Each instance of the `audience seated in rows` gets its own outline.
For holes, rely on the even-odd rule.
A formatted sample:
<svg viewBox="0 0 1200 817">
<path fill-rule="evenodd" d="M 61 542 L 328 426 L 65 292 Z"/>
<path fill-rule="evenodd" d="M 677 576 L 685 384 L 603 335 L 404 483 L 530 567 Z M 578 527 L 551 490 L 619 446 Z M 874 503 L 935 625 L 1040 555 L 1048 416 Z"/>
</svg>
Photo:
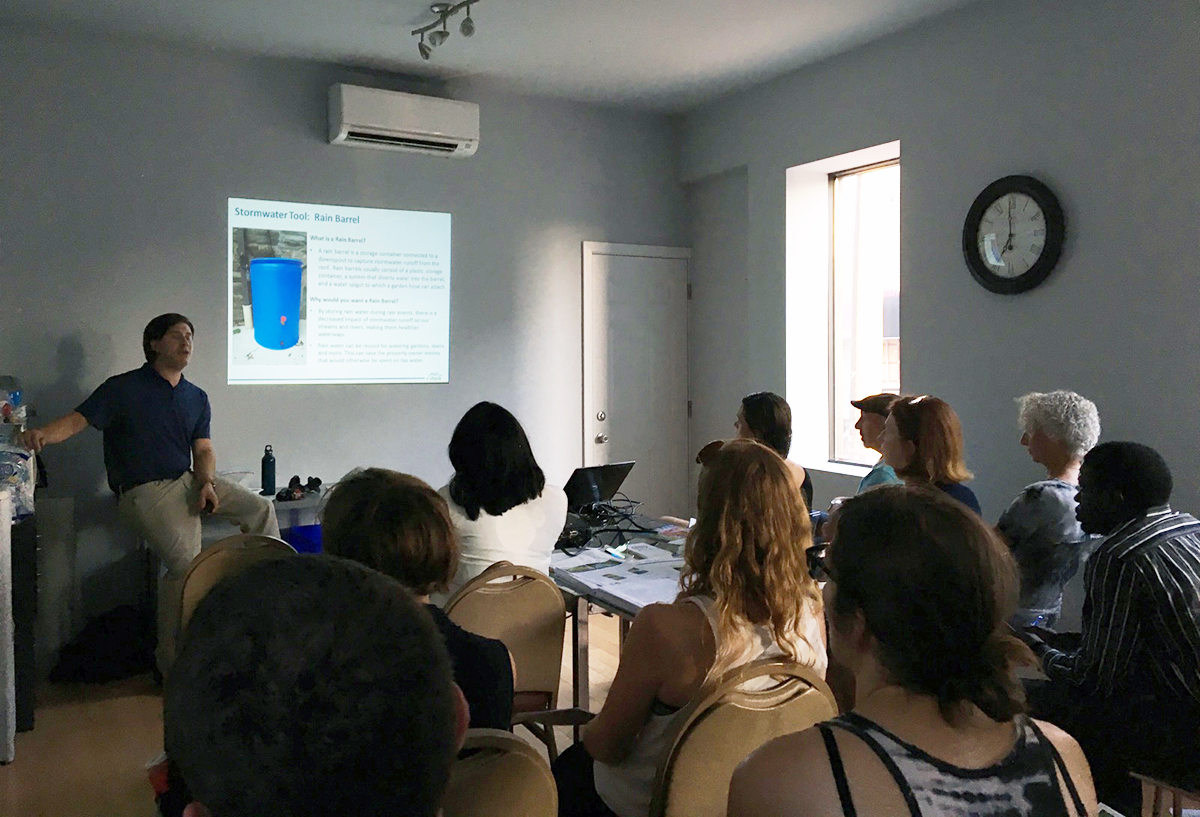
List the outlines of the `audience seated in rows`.
<svg viewBox="0 0 1200 817">
<path fill-rule="evenodd" d="M 480 402 L 467 411 L 454 430 L 448 452 L 454 471 L 451 481 L 438 492 L 447 500 L 461 550 L 458 569 L 448 588 L 451 593 L 500 560 L 549 573 L 551 553 L 564 525 L 567 511 L 567 497 L 561 488 L 547 484 L 522 426 L 510 412 L 495 403 Z"/>
<path fill-rule="evenodd" d="M 167 748 L 197 799 L 184 812 L 191 817 L 345 817 L 349 815 L 404 815 L 430 817 L 437 815 L 452 763 L 467 726 L 466 704 L 453 682 L 447 653 L 429 616 L 397 581 L 360 565 L 325 555 L 261 562 L 219 584 L 198 606 L 165 691 L 164 718 Z"/>
<path fill-rule="evenodd" d="M 430 592 L 444 589 L 455 571 L 458 552 L 447 503 L 436 491 L 416 477 L 380 468 L 352 471 L 333 488 L 323 510 L 323 544 L 326 553 L 351 559 L 396 579 L 423 602 L 444 640 L 452 661 L 455 679 L 470 707 L 470 727 L 508 729 L 511 723 L 514 682 L 510 655 L 502 642 L 466 631 L 450 620 L 438 606 L 429 603 Z"/>
<path fill-rule="evenodd" d="M 1030 682 L 1030 701 L 1034 713 L 1065 728 L 1078 737 L 1091 762 L 1101 800 L 1127 814 L 1139 814 L 1140 788 L 1127 774 L 1132 770 L 1195 786 L 1200 784 L 1200 599 L 1200 520 L 1169 508 L 1173 480 L 1164 459 L 1150 447 L 1132 442 L 1105 442 L 1092 449 L 1083 460 L 1079 474 L 1078 518 L 1084 532 L 1104 536 L 1087 561 L 1081 637 L 1071 638 L 1033 627 L 1023 636 L 1039 656 L 1049 682 Z"/>
<path fill-rule="evenodd" d="M 849 401 L 851 405 L 860 410 L 860 417 L 855 425 L 865 448 L 880 452 L 880 440 L 887 417 L 894 402 L 898 399 L 898 395 L 887 393 L 880 393 Z M 898 483 L 902 481 L 893 468 L 881 458 L 860 481 L 857 491 L 858 494 L 878 485 Z"/>
<path fill-rule="evenodd" d="M 909 485 L 932 485 L 980 514 L 980 505 L 973 491 L 961 483 L 974 477 L 965 465 L 963 436 L 959 418 L 950 405 L 936 396 L 901 396 L 891 405 L 880 440 L 880 448 L 884 460 Z"/>
<path fill-rule="evenodd" d="M 948 814 L 1083 817 L 1097 812 L 1087 761 L 1076 741 L 1059 729 L 1023 716 L 1022 690 L 1011 674 L 1013 662 L 1033 660 L 1027 649 L 1011 635 L 1006 623 L 1017 600 L 1017 574 L 1011 555 L 999 537 L 965 506 L 928 487 L 882 486 L 846 501 L 837 515 L 835 533 L 825 562 L 828 579 L 824 591 L 830 629 L 830 650 L 856 673 L 859 699 L 853 711 L 812 729 L 772 741 L 745 761 L 731 781 L 729 817 L 770 817 L 776 815 L 936 815 Z"/>
<path fill-rule="evenodd" d="M 1008 542 L 1020 568 L 1021 586 L 1020 603 L 1011 623 L 1016 627 L 1034 624 L 1053 627 L 1061 612 L 1063 588 L 1086 558 L 1095 541 L 1082 531 L 1075 514 L 1079 468 L 1084 456 L 1099 440 L 1100 422 L 1095 404 L 1074 392 L 1055 391 L 1048 393 L 1029 393 L 1020 398 L 1019 422 L 1022 432 L 1021 441 L 1033 461 L 1046 469 L 1047 478 L 1030 484 L 1013 501 L 1000 517 L 997 526 Z"/>
<path fill-rule="evenodd" d="M 806 549 L 811 543 L 811 528 L 794 479 L 781 456 L 755 441 L 737 440 L 724 444 L 710 459 L 700 475 L 697 521 L 687 538 L 679 598 L 672 604 L 650 604 L 636 616 L 626 638 L 619 666 L 601 713 L 583 729 L 582 742 L 563 753 L 555 764 L 561 814 L 646 817 L 656 770 L 667 750 L 666 739 L 676 715 L 708 682 L 732 668 L 763 656 L 784 655 L 824 675 L 826 665 L 821 598 L 816 583 L 807 571 Z"/>
</svg>

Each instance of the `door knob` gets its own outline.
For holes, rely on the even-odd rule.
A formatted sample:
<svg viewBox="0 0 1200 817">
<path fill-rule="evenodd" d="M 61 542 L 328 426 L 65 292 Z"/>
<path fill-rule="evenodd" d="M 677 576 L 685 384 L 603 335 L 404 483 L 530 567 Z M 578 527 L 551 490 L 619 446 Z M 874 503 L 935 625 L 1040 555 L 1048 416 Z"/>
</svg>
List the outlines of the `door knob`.
<svg viewBox="0 0 1200 817">
<path fill-rule="evenodd" d="M 596 443 L 601 444 L 608 442 L 609 438 L 606 434 L 601 433 L 596 435 L 595 440 Z"/>
</svg>

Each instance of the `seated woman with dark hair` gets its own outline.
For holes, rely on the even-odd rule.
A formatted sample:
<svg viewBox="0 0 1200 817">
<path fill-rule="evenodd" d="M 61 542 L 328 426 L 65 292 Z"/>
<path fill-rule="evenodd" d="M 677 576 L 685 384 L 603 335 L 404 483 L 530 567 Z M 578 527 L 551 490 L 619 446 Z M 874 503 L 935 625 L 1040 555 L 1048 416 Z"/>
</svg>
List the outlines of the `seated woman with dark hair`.
<svg viewBox="0 0 1200 817">
<path fill-rule="evenodd" d="M 1017 599 L 1017 575 L 1011 555 L 996 533 L 962 505 L 929 488 L 882 486 L 843 503 L 827 558 L 825 596 L 830 626 L 830 651 L 855 672 L 859 701 L 852 712 L 805 731 L 772 741 L 744 761 L 730 783 L 729 817 L 782 817 L 786 815 L 972 815 L 976 817 L 1082 817 L 1096 814 L 1097 804 L 1087 761 L 1077 742 L 1058 728 L 1026 717 L 1021 687 L 1012 674 L 1013 663 L 1030 662 L 1031 654 L 1006 626 Z"/>
<path fill-rule="evenodd" d="M 467 411 L 456 426 L 447 453 L 456 473 L 439 492 L 449 503 L 450 514 L 461 549 L 458 570 L 449 584 L 451 593 L 500 560 L 549 573 L 551 553 L 564 525 L 567 511 L 567 497 L 561 488 L 547 485 L 522 426 L 510 412 L 495 403 L 480 402 Z"/>
<path fill-rule="evenodd" d="M 602 710 L 583 730 L 582 742 L 563 753 L 553 767 L 559 786 L 559 815 L 577 817 L 647 817 L 656 771 L 665 757 L 678 713 L 711 680 L 758 657 L 785 656 L 825 675 L 826 661 L 820 593 L 808 570 L 806 548 L 811 545 L 811 529 L 793 478 L 777 453 L 754 441 L 734 440 L 714 452 L 700 475 L 697 520 L 687 537 L 679 597 L 671 604 L 650 604 L 638 613 L 624 642 L 619 667 Z"/>
<path fill-rule="evenodd" d="M 455 625 L 439 607 L 429 603 L 430 592 L 444 589 L 457 564 L 458 551 L 448 509 L 442 497 L 428 485 L 414 476 L 379 468 L 352 471 L 333 487 L 322 512 L 323 549 L 326 553 L 353 560 L 396 579 L 422 601 L 443 636 L 451 658 L 456 683 L 462 690 L 470 709 L 470 727 L 510 729 L 514 686 L 511 658 L 503 642 L 473 634 Z"/>
<path fill-rule="evenodd" d="M 748 439 L 758 441 L 778 453 L 795 479 L 807 508 L 811 511 L 813 495 L 813 483 L 805 468 L 787 458 L 790 450 L 792 438 L 791 408 L 784 398 L 771 392 L 759 392 L 748 395 L 742 399 L 734 424 L 738 439 Z M 725 443 L 718 440 L 706 444 L 697 455 L 697 462 L 703 464 Z"/>
<path fill-rule="evenodd" d="M 880 438 L 880 448 L 883 459 L 909 485 L 932 485 L 980 514 L 979 502 L 972 490 L 961 483 L 974 477 L 965 465 L 963 435 L 959 418 L 949 404 L 939 398 L 924 395 L 900 397 L 892 404 Z"/>
</svg>

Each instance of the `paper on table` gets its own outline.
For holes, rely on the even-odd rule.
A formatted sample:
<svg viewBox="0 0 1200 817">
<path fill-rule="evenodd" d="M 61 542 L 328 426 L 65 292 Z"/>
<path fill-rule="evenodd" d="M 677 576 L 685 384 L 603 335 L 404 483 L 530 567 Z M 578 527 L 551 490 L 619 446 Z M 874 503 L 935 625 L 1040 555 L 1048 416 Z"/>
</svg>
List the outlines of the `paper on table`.
<svg viewBox="0 0 1200 817">
<path fill-rule="evenodd" d="M 556 551 L 552 556 L 552 565 L 553 569 L 574 573 L 609 565 L 618 565 L 622 563 L 601 549 L 589 549 L 581 552 L 576 555 L 568 557 L 561 551 Z"/>
<path fill-rule="evenodd" d="M 671 561 L 649 562 L 644 561 L 623 564 L 618 567 L 590 573 L 586 579 L 596 587 L 610 589 L 617 585 L 644 584 L 657 581 L 667 581 L 674 585 L 678 584 L 682 560 L 675 559 Z"/>
<path fill-rule="evenodd" d="M 639 542 L 635 542 L 627 545 L 627 552 L 633 553 L 633 559 L 639 562 L 656 562 L 677 559 L 676 555 L 669 551 L 661 548 L 649 543 Z"/>
<path fill-rule="evenodd" d="M 665 579 L 657 579 L 647 581 L 629 582 L 624 584 L 610 585 L 603 589 L 610 594 L 634 605 L 639 609 L 653 603 L 669 603 L 675 600 L 679 591 L 678 582 Z"/>
</svg>

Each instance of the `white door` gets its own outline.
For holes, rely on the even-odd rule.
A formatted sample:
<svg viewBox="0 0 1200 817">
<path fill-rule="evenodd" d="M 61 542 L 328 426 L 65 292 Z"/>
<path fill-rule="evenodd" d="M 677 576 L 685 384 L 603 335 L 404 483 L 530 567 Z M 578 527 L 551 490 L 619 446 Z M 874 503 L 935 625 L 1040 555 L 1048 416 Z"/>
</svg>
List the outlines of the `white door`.
<svg viewBox="0 0 1200 817">
<path fill-rule="evenodd" d="M 665 514 L 687 517 L 689 508 L 688 365 L 688 279 L 690 249 L 583 242 L 583 337 L 584 341 L 583 402 L 583 459 L 585 466 L 632 460 L 637 462 L 621 489 L 628 497 L 643 502 L 638 511 L 655 516 Z"/>
</svg>

